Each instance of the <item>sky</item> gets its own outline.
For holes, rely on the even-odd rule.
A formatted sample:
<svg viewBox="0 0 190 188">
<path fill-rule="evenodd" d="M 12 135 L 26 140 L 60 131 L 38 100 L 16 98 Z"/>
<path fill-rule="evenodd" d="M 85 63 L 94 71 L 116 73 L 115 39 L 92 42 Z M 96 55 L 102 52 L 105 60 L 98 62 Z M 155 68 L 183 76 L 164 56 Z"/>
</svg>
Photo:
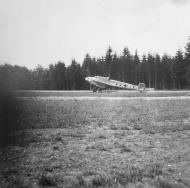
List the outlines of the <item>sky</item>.
<svg viewBox="0 0 190 188">
<path fill-rule="evenodd" d="M 14 65 L 26 66 L 31 69 L 35 68 L 39 64 L 47 68 L 49 64 L 61 61 L 68 66 L 73 59 L 82 64 L 83 59 L 87 53 L 96 58 L 104 55 L 109 46 L 119 55 L 122 53 L 124 47 L 128 47 L 132 54 L 137 50 L 140 55 L 149 53 L 162 55 L 166 53 L 170 55 L 174 55 L 178 49 L 184 49 L 190 35 L 190 0 L 0 0 L 0 64 L 8 63 Z"/>
</svg>

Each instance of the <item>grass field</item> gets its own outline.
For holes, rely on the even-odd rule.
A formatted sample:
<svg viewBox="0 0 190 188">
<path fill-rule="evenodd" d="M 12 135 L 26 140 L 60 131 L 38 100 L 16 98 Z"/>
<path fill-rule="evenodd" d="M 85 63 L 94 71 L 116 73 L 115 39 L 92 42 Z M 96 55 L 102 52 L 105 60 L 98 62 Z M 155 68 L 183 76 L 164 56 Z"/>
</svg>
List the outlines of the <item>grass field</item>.
<svg viewBox="0 0 190 188">
<path fill-rule="evenodd" d="M 33 91 L 15 91 L 15 95 L 21 97 L 48 97 L 52 96 L 65 97 L 89 97 L 157 97 L 184 96 L 190 96 L 190 90 L 174 91 L 162 91 L 164 90 L 156 91 L 150 91 L 143 93 L 138 92 L 140 91 L 126 90 L 108 90 L 100 92 L 93 93 L 92 91 L 87 91 L 83 90 L 79 91 L 45 91 L 35 90 Z"/>
<path fill-rule="evenodd" d="M 29 98 L 20 98 L 9 105 L 9 111 L 14 115 L 7 119 L 12 131 L 5 131 L 4 141 L 0 149 L 0 177 L 1 187 L 100 187 L 159 188 L 183 188 L 190 187 L 190 99 L 178 100 L 158 100 L 148 101 L 140 99 L 130 100 L 105 100 L 101 99 L 87 100 L 79 100 L 75 99 L 63 100 L 60 99 L 54 100 L 50 98 L 42 99 L 33 97 Z M 83 92 L 59 92 L 54 92 L 53 96 L 75 96 L 84 96 Z M 106 96 L 123 96 L 125 92 L 113 92 L 109 93 L 98 93 L 95 95 Z M 52 96 L 52 92 L 36 92 L 36 96 Z M 167 96 L 169 92 L 155 92 L 153 96 Z M 27 92 L 21 92 L 18 96 L 34 96 L 33 93 Z M 178 92 L 177 96 L 183 96 L 189 92 Z M 128 97 L 133 95 L 129 92 Z"/>
</svg>

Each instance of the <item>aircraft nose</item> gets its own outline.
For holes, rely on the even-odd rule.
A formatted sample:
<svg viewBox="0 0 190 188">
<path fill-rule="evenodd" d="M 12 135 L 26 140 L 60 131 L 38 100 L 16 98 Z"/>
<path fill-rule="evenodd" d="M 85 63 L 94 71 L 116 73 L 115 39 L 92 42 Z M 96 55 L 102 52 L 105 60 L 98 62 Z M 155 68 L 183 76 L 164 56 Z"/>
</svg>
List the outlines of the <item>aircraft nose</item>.
<svg viewBox="0 0 190 188">
<path fill-rule="evenodd" d="M 85 80 L 88 81 L 89 81 L 89 77 L 86 77 Z"/>
<path fill-rule="evenodd" d="M 93 81 L 93 77 L 86 77 L 85 80 L 89 82 Z"/>
</svg>

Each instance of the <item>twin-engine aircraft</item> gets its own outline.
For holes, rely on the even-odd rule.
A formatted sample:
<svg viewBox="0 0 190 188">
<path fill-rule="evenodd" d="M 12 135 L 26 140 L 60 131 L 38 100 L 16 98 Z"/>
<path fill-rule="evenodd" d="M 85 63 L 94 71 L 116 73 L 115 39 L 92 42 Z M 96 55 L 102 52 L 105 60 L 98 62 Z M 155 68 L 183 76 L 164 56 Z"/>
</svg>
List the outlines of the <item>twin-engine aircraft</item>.
<svg viewBox="0 0 190 188">
<path fill-rule="evenodd" d="M 137 85 L 135 85 L 119 81 L 111 79 L 108 77 L 99 76 L 96 76 L 92 77 L 86 77 L 85 80 L 90 83 L 90 87 L 92 84 L 93 88 L 92 87 L 93 92 L 100 91 L 101 93 L 102 89 L 113 88 L 117 88 L 131 90 L 137 90 L 141 92 L 145 91 L 145 85 L 144 83 L 140 83 Z"/>
</svg>

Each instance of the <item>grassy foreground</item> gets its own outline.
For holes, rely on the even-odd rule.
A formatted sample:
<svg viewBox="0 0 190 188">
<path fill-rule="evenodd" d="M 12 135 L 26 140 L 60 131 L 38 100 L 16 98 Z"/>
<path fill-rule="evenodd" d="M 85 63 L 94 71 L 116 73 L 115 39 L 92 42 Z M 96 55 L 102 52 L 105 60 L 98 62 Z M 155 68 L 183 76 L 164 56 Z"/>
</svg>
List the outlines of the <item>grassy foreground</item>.
<svg viewBox="0 0 190 188">
<path fill-rule="evenodd" d="M 17 90 L 19 91 L 15 91 L 15 95 L 21 97 L 48 97 L 52 96 L 56 97 L 79 97 L 83 96 L 90 97 L 162 97 L 181 96 L 190 96 L 190 90 L 182 90 L 174 91 L 170 90 L 162 91 L 164 90 L 154 91 L 147 91 L 143 93 L 138 92 L 140 91 L 126 90 L 104 90 L 101 92 L 95 92 L 95 93 L 89 90 L 69 91 L 64 91 L 60 90 L 60 91 L 36 90 L 28 90 L 21 91 L 23 90 Z"/>
<path fill-rule="evenodd" d="M 20 128 L 13 133 L 6 131 L 5 141 L 0 150 L 0 187 L 101 187 L 158 188 L 183 188 L 190 187 L 190 100 L 156 100 L 152 101 L 136 100 L 85 100 L 81 101 L 77 100 L 43 100 L 33 98 L 19 99 L 14 105 L 14 110 L 20 113 L 9 122 Z"/>
</svg>

